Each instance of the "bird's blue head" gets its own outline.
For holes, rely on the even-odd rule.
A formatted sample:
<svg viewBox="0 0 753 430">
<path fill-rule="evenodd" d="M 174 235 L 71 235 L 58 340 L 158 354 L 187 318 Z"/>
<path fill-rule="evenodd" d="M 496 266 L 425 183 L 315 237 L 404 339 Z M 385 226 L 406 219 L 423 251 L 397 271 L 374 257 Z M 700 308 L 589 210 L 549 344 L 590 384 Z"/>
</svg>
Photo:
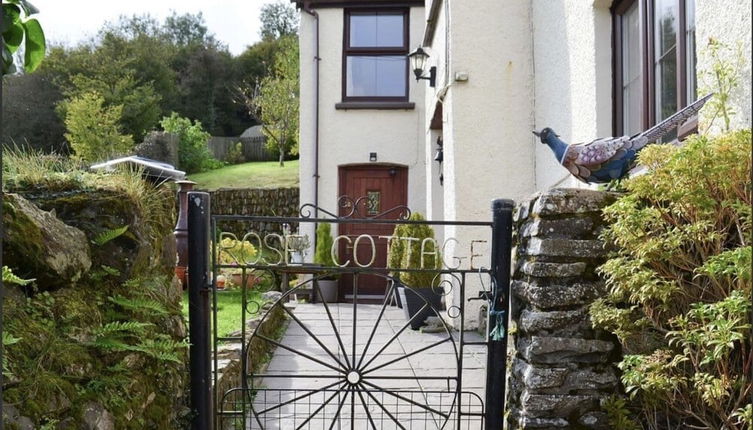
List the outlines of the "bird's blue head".
<svg viewBox="0 0 753 430">
<path fill-rule="evenodd" d="M 560 137 L 551 128 L 547 127 L 541 130 L 541 132 L 533 131 L 533 134 L 540 138 L 541 142 L 542 143 L 546 144 L 550 144 L 551 139 L 554 137 Z"/>
<path fill-rule="evenodd" d="M 547 127 L 538 132 L 534 131 L 533 130 L 533 134 L 540 138 L 541 143 L 548 145 L 554 153 L 558 160 L 561 161 L 564 154 L 566 150 L 568 145 L 566 143 L 559 139 L 559 135 L 554 132 L 551 128 Z"/>
</svg>

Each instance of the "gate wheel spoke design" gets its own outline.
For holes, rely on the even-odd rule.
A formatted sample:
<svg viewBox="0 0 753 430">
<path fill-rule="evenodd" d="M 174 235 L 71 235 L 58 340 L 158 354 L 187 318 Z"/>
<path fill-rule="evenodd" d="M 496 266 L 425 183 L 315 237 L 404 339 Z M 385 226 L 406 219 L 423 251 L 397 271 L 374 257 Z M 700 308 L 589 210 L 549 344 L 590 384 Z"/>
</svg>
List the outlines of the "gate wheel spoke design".
<svg viewBox="0 0 753 430">
<path fill-rule="evenodd" d="M 443 333 L 418 334 L 408 329 L 421 312 L 435 310 L 424 297 L 412 292 L 424 300 L 418 313 L 408 320 L 400 319 L 388 306 L 399 284 L 385 276 L 390 282 L 380 303 L 373 305 L 359 304 L 359 275 L 353 273 L 352 304 L 334 304 L 322 299 L 319 308 L 288 309 L 284 307 L 288 298 L 312 282 L 312 291 L 323 297 L 317 284 L 311 279 L 287 291 L 262 318 L 262 322 L 277 307 L 282 307 L 295 331 L 278 341 L 259 331 L 260 323 L 251 337 L 275 346 L 284 359 L 264 373 L 251 372 L 247 375 L 257 395 L 251 408 L 254 423 L 262 429 L 365 428 L 372 429 L 391 428 L 404 430 L 413 427 L 442 429 L 454 427 L 457 414 L 459 377 L 457 369 L 460 362 L 455 339 L 446 325 L 442 323 Z M 438 376 L 426 360 L 432 360 L 439 350 L 453 352 L 454 362 L 441 362 L 446 369 Z"/>
</svg>

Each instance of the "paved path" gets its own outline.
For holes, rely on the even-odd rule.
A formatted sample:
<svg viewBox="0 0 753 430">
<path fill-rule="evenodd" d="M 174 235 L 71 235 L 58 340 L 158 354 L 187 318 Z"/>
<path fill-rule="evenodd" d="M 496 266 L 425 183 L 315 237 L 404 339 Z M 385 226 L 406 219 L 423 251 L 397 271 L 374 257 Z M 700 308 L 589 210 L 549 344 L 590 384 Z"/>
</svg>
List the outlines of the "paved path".
<svg viewBox="0 0 753 430">
<path fill-rule="evenodd" d="M 259 388 L 254 405 L 256 419 L 252 415 L 250 429 L 331 429 L 456 429 L 458 402 L 463 411 L 480 412 L 484 392 L 486 359 L 484 346 L 466 346 L 462 359 L 462 384 L 465 394 L 455 396 L 458 362 L 455 348 L 460 348 L 458 333 L 445 331 L 438 333 L 422 333 L 411 330 L 401 309 L 387 307 L 380 319 L 381 305 L 358 305 L 355 310 L 352 304 L 329 304 L 329 313 L 322 304 L 299 304 L 293 311 L 294 316 L 263 377 L 257 379 L 253 385 Z M 478 418 L 463 416 L 462 429 L 479 429 L 483 426 Z M 466 332 L 465 342 L 483 340 L 477 333 Z"/>
</svg>

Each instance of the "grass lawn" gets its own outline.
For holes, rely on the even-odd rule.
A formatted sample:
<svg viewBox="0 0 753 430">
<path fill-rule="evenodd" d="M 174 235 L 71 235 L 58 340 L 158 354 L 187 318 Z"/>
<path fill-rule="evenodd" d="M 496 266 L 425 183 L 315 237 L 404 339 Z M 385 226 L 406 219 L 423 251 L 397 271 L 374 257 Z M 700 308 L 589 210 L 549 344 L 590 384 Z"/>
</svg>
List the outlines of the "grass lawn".
<svg viewBox="0 0 753 430">
<path fill-rule="evenodd" d="M 298 160 L 285 161 L 285 167 L 280 167 L 278 161 L 260 162 L 252 162 L 227 166 L 216 170 L 188 175 L 190 180 L 197 182 L 197 188 L 201 189 L 212 190 L 220 188 L 269 188 L 298 186 L 299 182 L 298 168 L 299 164 Z"/>
<path fill-rule="evenodd" d="M 233 332 L 241 329 L 242 290 L 238 288 L 234 288 L 218 292 L 217 297 L 217 307 L 218 311 L 217 316 L 218 336 L 224 337 Z M 249 308 L 250 312 L 258 308 L 249 302 L 254 301 L 261 304 L 261 294 L 252 290 L 248 292 Z M 184 291 L 182 304 L 184 317 L 188 320 L 188 292 Z M 254 316 L 248 313 L 247 320 L 251 319 Z M 210 322 L 212 317 L 210 316 Z"/>
</svg>

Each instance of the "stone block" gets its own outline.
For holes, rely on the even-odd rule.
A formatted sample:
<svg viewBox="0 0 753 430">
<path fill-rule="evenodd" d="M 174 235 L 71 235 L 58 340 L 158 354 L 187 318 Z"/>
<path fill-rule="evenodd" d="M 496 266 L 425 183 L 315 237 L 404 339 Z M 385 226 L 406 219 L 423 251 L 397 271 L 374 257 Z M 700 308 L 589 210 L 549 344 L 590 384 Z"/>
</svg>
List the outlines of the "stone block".
<svg viewBox="0 0 753 430">
<path fill-rule="evenodd" d="M 535 418 L 524 416 L 519 419 L 518 429 L 523 430 L 535 429 L 538 430 L 547 430 L 569 428 L 569 422 L 562 418 Z"/>
<path fill-rule="evenodd" d="M 523 237 L 555 237 L 582 238 L 593 237 L 594 233 L 594 223 L 591 218 L 583 217 L 572 217 L 574 218 L 554 219 L 550 219 L 534 218 L 523 225 L 520 230 Z"/>
<path fill-rule="evenodd" d="M 569 389 L 580 390 L 603 390 L 614 389 L 616 392 L 619 381 L 614 369 L 610 366 L 605 366 L 601 370 L 587 368 L 575 370 L 569 373 L 566 378 L 563 385 Z"/>
<path fill-rule="evenodd" d="M 584 262 L 566 263 L 528 262 L 524 262 L 521 268 L 521 271 L 528 276 L 539 277 L 572 277 L 582 275 L 585 271 L 588 265 Z"/>
<path fill-rule="evenodd" d="M 609 250 L 601 240 L 560 239 L 543 239 L 536 237 L 530 239 L 524 253 L 530 256 L 559 257 L 584 258 L 602 258 L 606 256 Z"/>
<path fill-rule="evenodd" d="M 522 357 L 531 363 L 545 363 L 549 364 L 566 363 L 600 363 L 607 362 L 611 353 L 615 347 L 613 343 L 608 341 L 573 338 L 532 336 L 529 343 L 522 349 Z"/>
<path fill-rule="evenodd" d="M 525 220 L 529 217 L 531 208 L 534 203 L 538 197 L 538 193 L 531 198 L 527 200 L 521 202 L 517 204 L 513 212 L 513 221 L 516 223 L 521 222 Z"/>
<path fill-rule="evenodd" d="M 84 232 L 60 220 L 53 211 L 44 211 L 20 195 L 9 193 L 4 196 L 3 209 L 4 241 L 3 264 L 15 269 L 15 274 L 24 278 L 36 278 L 39 289 L 50 290 L 75 284 L 92 266 L 89 242 Z"/>
<path fill-rule="evenodd" d="M 541 194 L 533 205 L 532 213 L 543 217 L 555 215 L 556 216 L 566 214 L 579 214 L 599 211 L 616 200 L 618 194 L 600 191 L 583 189 L 564 189 L 560 188 L 550 190 Z"/>
<path fill-rule="evenodd" d="M 529 304 L 539 309 L 559 309 L 572 306 L 589 304 L 604 292 L 604 286 L 603 282 L 588 282 L 557 285 L 535 282 L 530 283 L 517 280 L 512 282 L 512 288 L 513 294 L 522 299 Z"/>
<path fill-rule="evenodd" d="M 521 403 L 526 416 L 537 418 L 562 418 L 595 410 L 599 410 L 599 397 L 586 395 L 568 395 L 546 394 L 531 394 L 527 392 L 523 394 Z"/>
<path fill-rule="evenodd" d="M 609 430 L 613 428 L 609 423 L 608 416 L 605 412 L 593 411 L 585 414 L 578 419 L 578 423 L 588 429 Z"/>
<path fill-rule="evenodd" d="M 567 368 L 557 368 L 539 367 L 528 365 L 522 373 L 525 386 L 530 390 L 536 390 L 560 387 L 565 384 L 566 379 L 571 370 Z"/>
<path fill-rule="evenodd" d="M 524 333 L 531 334 L 552 334 L 556 333 L 560 335 L 569 334 L 576 334 L 590 329 L 589 316 L 587 309 L 583 309 L 567 311 L 552 311 L 546 312 L 534 311 L 526 309 L 521 312 L 519 323 L 519 327 Z"/>
</svg>

